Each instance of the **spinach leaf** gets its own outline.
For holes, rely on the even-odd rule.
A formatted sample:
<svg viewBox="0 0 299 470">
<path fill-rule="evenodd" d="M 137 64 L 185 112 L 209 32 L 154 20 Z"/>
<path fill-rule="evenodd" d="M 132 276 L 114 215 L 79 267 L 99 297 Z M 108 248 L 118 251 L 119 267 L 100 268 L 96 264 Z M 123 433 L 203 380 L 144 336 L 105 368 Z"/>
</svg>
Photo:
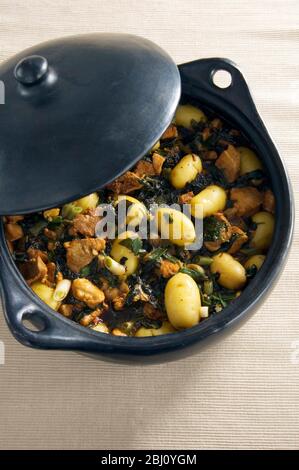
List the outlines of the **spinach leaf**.
<svg viewBox="0 0 299 470">
<path fill-rule="evenodd" d="M 85 277 L 89 276 L 91 272 L 90 266 L 88 265 L 84 267 L 80 270 L 80 276 Z"/>
<path fill-rule="evenodd" d="M 41 231 L 45 228 L 47 227 L 48 223 L 46 220 L 40 220 L 28 230 L 34 236 L 38 236 Z"/>
<path fill-rule="evenodd" d="M 260 180 L 264 178 L 265 177 L 265 173 L 261 169 L 257 169 L 259 170 L 252 171 L 241 176 L 240 176 L 234 184 L 234 187 L 239 187 L 246 186 L 251 183 L 252 180 Z"/>
<path fill-rule="evenodd" d="M 150 252 L 148 256 L 148 260 L 155 261 L 159 261 L 161 257 L 167 253 L 168 248 L 166 247 L 155 248 L 152 252 Z"/>
<path fill-rule="evenodd" d="M 203 272 L 193 269 L 184 267 L 182 268 L 181 268 L 179 272 L 187 274 L 195 280 L 195 282 L 199 282 L 207 279 L 207 277 Z"/>
<path fill-rule="evenodd" d="M 120 244 L 120 245 L 124 246 L 134 253 L 136 255 L 138 255 L 142 248 L 142 240 L 138 237 L 134 238 L 127 238 L 121 241 Z"/>
<path fill-rule="evenodd" d="M 246 269 L 246 277 L 249 279 L 253 278 L 256 274 L 257 272 L 257 266 L 255 265 L 254 265 L 250 266 L 250 267 Z"/>
</svg>

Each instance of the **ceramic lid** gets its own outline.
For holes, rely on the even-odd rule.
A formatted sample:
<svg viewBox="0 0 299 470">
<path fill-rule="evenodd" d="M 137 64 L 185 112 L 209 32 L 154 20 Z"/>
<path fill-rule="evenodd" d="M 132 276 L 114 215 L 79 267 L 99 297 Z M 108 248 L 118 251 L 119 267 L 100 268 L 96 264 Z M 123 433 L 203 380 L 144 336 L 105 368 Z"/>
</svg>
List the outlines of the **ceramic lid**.
<svg viewBox="0 0 299 470">
<path fill-rule="evenodd" d="M 171 121 L 180 97 L 180 76 L 175 63 L 163 50 L 149 40 L 131 35 L 101 33 L 61 38 L 37 45 L 20 53 L 0 65 L 0 77 L 5 89 L 5 104 L 0 104 L 0 214 L 28 213 L 59 205 L 82 196 L 102 187 L 127 170 L 152 147 Z"/>
</svg>

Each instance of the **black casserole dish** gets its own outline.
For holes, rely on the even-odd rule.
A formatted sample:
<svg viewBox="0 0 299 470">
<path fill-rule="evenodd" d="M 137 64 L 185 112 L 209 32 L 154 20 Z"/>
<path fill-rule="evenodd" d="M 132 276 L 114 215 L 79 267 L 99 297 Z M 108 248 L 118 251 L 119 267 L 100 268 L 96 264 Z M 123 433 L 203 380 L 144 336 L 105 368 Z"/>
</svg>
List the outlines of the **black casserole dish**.
<svg viewBox="0 0 299 470">
<path fill-rule="evenodd" d="M 13 129 L 6 126 L 7 132 L 1 136 L 3 140 L 3 162 L 1 214 L 26 213 L 63 203 L 99 188 L 126 170 L 151 147 L 170 122 L 180 95 L 178 75 L 168 58 L 146 40 L 125 36 L 130 48 L 138 51 L 138 64 L 144 55 L 152 64 L 161 78 L 156 95 L 149 86 L 140 85 L 143 76 L 145 83 L 150 79 L 141 66 L 138 70 L 139 76 L 122 87 L 123 98 L 115 99 L 112 108 L 108 98 L 101 108 L 106 120 L 95 118 L 97 89 L 92 86 L 108 86 L 108 74 L 96 83 L 85 69 L 75 81 L 70 70 L 74 67 L 80 67 L 80 59 L 73 49 L 85 43 L 85 49 L 104 58 L 105 65 L 115 73 L 115 58 L 111 52 L 111 41 L 125 69 L 129 49 L 116 47 L 125 40 L 115 35 L 95 35 L 90 37 L 72 38 L 68 44 L 51 42 L 41 48 L 44 56 L 21 62 L 15 70 L 17 82 L 10 75 L 14 65 L 24 57 L 40 51 L 34 49 L 10 60 L 3 70 L 0 77 L 7 86 L 6 107 L 10 106 L 10 97 L 14 102 L 13 112 L 23 116 L 14 132 L 24 140 L 13 139 Z M 100 354 L 105 358 L 157 361 L 172 359 L 191 353 L 213 338 L 239 324 L 255 311 L 270 290 L 281 271 L 289 249 L 293 226 L 293 205 L 289 181 L 281 159 L 255 107 L 242 74 L 230 61 L 223 59 L 204 59 L 179 66 L 183 99 L 215 113 L 237 127 L 255 147 L 270 177 L 276 201 L 276 225 L 271 247 L 263 266 L 241 295 L 219 315 L 213 316 L 193 328 L 175 334 L 148 338 L 128 338 L 99 334 L 74 323 L 49 308 L 37 298 L 23 280 L 9 252 L 1 224 L 1 274 L 2 296 L 7 322 L 15 337 L 22 343 L 32 347 L 55 349 L 70 349 Z M 136 106 L 141 107 L 142 96 L 138 89 L 148 98 L 153 94 L 152 106 L 145 100 L 144 107 L 148 106 L 146 121 L 131 110 L 134 124 L 123 119 L 124 139 L 130 143 L 129 154 L 110 159 L 107 166 L 108 144 L 110 153 L 117 155 L 119 146 L 111 149 L 111 142 L 102 143 L 102 162 L 94 151 L 93 132 L 101 128 L 106 135 L 114 117 L 115 107 L 119 105 L 121 116 L 123 103 L 132 102 L 133 91 L 136 95 Z M 67 165 L 54 157 L 53 167 L 56 172 L 62 165 L 62 170 L 54 180 L 53 174 L 44 174 L 40 157 L 41 152 L 50 158 L 61 149 L 61 158 L 74 166 L 71 177 L 67 171 Z M 79 157 L 82 152 L 82 142 L 88 142 L 84 150 L 91 160 L 94 172 L 101 167 L 101 180 L 96 183 L 90 174 L 85 175 L 81 170 Z M 90 121 L 97 124 L 97 128 L 79 123 L 77 129 L 63 122 L 70 110 L 67 106 L 74 107 L 74 114 L 88 112 Z M 233 80 L 226 89 L 217 88 L 212 79 L 217 70 L 227 70 Z M 43 174 L 37 193 L 28 193 L 34 177 Z M 75 104 L 68 88 L 75 84 L 80 90 L 84 87 L 84 93 L 79 93 Z M 74 146 L 68 155 L 68 135 L 75 132 Z M 27 328 L 24 323 L 26 319 L 36 324 L 38 332 Z M 64 72 L 62 60 L 67 55 L 69 76 Z M 10 156 L 16 155 L 19 165 L 7 164 Z M 30 155 L 29 161 L 24 161 L 26 155 L 20 148 L 22 142 Z M 134 138 L 135 146 L 132 151 L 134 125 L 139 139 Z M 160 118 L 153 129 L 154 116 L 158 111 Z M 11 185 L 20 185 L 17 198 Z M 43 133 L 44 129 L 49 129 L 50 141 Z M 2 117 L 13 121 L 13 113 Z M 40 114 L 45 121 L 40 124 L 37 119 Z M 92 73 L 101 75 L 100 68 Z M 63 87 L 58 83 L 63 76 Z M 95 66 L 91 59 L 89 66 Z"/>
</svg>

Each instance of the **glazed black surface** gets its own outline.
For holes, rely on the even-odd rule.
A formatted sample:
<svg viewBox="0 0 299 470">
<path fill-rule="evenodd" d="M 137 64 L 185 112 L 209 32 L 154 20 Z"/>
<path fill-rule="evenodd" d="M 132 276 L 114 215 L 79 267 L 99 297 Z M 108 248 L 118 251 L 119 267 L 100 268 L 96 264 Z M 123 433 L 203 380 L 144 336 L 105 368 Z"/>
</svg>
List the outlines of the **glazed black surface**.
<svg viewBox="0 0 299 470">
<path fill-rule="evenodd" d="M 131 35 L 101 33 L 70 37 L 49 41 L 26 50 L 0 65 L 0 79 L 5 85 L 6 104 L 1 106 L 0 119 L 0 215 L 29 213 L 63 204 L 100 188 L 127 170 L 154 145 L 168 125 L 175 111 L 180 95 L 180 79 L 177 67 L 170 57 L 160 48 L 148 40 Z"/>
<path fill-rule="evenodd" d="M 179 333 L 149 338 L 134 338 L 118 337 L 97 333 L 71 322 L 49 308 L 37 298 L 21 277 L 7 249 L 2 225 L 0 236 L 2 254 L 0 258 L 2 293 L 6 318 L 12 333 L 22 343 L 31 347 L 55 349 L 68 349 L 100 354 L 104 359 L 117 360 L 151 362 L 161 362 L 165 360 L 174 360 L 198 350 L 203 345 L 238 326 L 254 312 L 269 293 L 282 270 L 290 246 L 293 228 L 293 203 L 290 185 L 285 169 L 277 151 L 262 121 L 257 112 L 245 81 L 241 73 L 230 61 L 223 59 L 204 59 L 179 66 L 183 93 L 186 98 L 197 102 L 199 106 L 207 107 L 237 126 L 255 146 L 270 176 L 276 200 L 276 225 L 273 240 L 265 261 L 261 269 L 239 297 L 219 314 L 209 318 L 197 326 Z M 212 79 L 213 72 L 220 69 L 228 70 L 232 76 L 232 85 L 226 89 L 220 89 L 214 86 Z M 43 331 L 33 333 L 23 326 L 21 318 L 30 318 L 34 321 L 38 321 L 44 325 Z"/>
</svg>

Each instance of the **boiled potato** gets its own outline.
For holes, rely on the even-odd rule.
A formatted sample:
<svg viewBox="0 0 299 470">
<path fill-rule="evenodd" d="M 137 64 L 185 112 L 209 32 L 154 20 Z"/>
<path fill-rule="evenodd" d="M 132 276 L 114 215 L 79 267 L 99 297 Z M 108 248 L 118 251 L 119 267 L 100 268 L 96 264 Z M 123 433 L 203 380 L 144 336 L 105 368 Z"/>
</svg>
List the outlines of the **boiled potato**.
<svg viewBox="0 0 299 470">
<path fill-rule="evenodd" d="M 115 201 L 115 205 L 118 205 L 120 202 L 125 201 L 126 203 L 126 208 L 127 212 L 126 223 L 127 225 L 131 224 L 131 227 L 136 227 L 141 222 L 143 218 L 148 216 L 148 213 L 146 208 L 144 204 L 142 203 L 137 199 L 131 196 L 125 195 L 119 195 Z"/>
<path fill-rule="evenodd" d="M 91 329 L 95 331 L 107 334 L 109 333 L 109 330 L 107 326 L 103 323 L 98 323 L 98 324 L 92 327 Z"/>
<path fill-rule="evenodd" d="M 61 302 L 60 301 L 56 301 L 53 296 L 54 294 L 54 288 L 52 288 L 40 282 L 34 282 L 31 286 L 32 289 L 38 297 L 42 300 L 50 307 L 55 310 L 58 310 L 60 306 Z"/>
<path fill-rule="evenodd" d="M 199 218 L 203 217 L 207 217 L 215 213 L 224 209 L 226 204 L 227 197 L 224 189 L 218 186 L 214 185 L 210 185 L 203 190 L 198 194 L 191 199 L 191 212 L 193 216 Z"/>
<path fill-rule="evenodd" d="M 275 220 L 273 215 L 265 211 L 261 211 L 252 216 L 252 221 L 258 225 L 251 240 L 250 245 L 255 248 L 261 250 L 266 250 L 270 246 L 272 239 L 275 224 Z"/>
<path fill-rule="evenodd" d="M 153 336 L 152 331 L 152 329 L 150 328 L 140 327 L 142 328 L 139 328 L 135 335 L 135 337 L 149 337 Z"/>
<path fill-rule="evenodd" d="M 236 290 L 240 289 L 245 285 L 246 281 L 246 272 L 244 266 L 235 259 L 228 253 L 219 253 L 213 257 L 213 261 L 210 266 L 211 272 L 214 273 L 219 273 L 220 277 L 216 280 L 220 285 L 228 289 Z"/>
<path fill-rule="evenodd" d="M 141 337 L 158 336 L 166 334 L 173 333 L 176 331 L 170 323 L 166 321 L 164 321 L 161 327 L 157 329 L 153 328 L 149 328 L 149 329 L 143 327 L 139 328 L 135 335 L 137 337 Z"/>
<path fill-rule="evenodd" d="M 176 331 L 174 327 L 168 321 L 164 321 L 161 327 L 157 329 L 152 329 L 152 335 L 154 336 L 158 336 L 166 334 L 173 333 Z"/>
<path fill-rule="evenodd" d="M 255 153 L 250 149 L 246 147 L 238 147 L 237 150 L 239 151 L 240 155 L 240 175 L 243 175 L 247 173 L 255 171 L 259 169 L 263 169 L 262 163 L 261 162 Z"/>
<path fill-rule="evenodd" d="M 156 211 L 155 218 L 156 224 L 161 235 L 161 239 L 168 239 L 174 244 L 180 246 L 184 246 L 190 244 L 195 240 L 196 234 L 195 229 L 193 223 L 186 215 L 179 211 L 171 208 L 161 208 Z"/>
<path fill-rule="evenodd" d="M 257 270 L 259 270 L 264 262 L 266 257 L 263 255 L 253 255 L 246 261 L 244 265 L 245 269 L 248 269 L 254 266 L 256 266 Z"/>
<path fill-rule="evenodd" d="M 139 257 L 132 252 L 129 248 L 120 244 L 121 241 L 128 238 L 133 238 L 137 237 L 137 234 L 133 232 L 128 231 L 123 233 L 117 238 L 113 242 L 111 251 L 110 255 L 115 261 L 120 262 L 124 258 L 126 258 L 124 265 L 126 269 L 126 276 L 133 274 L 137 270 L 139 262 Z"/>
<path fill-rule="evenodd" d="M 189 154 L 184 156 L 172 170 L 170 174 L 170 182 L 176 189 L 180 189 L 184 188 L 186 184 L 194 180 L 198 174 L 202 171 L 202 165 L 201 160 L 198 155 L 193 154 Z"/>
<path fill-rule="evenodd" d="M 199 289 L 192 277 L 184 273 L 178 273 L 169 279 L 166 286 L 164 295 L 166 311 L 170 322 L 174 328 L 179 329 L 192 327 L 198 324 L 200 320 L 201 300 Z"/>
<path fill-rule="evenodd" d="M 153 147 L 152 146 L 151 152 L 153 152 L 159 149 L 160 147 L 160 143 L 159 139 Z"/>
<path fill-rule="evenodd" d="M 185 104 L 187 105 L 179 105 L 176 112 L 175 117 L 175 121 L 176 125 L 181 126 L 188 128 L 192 128 L 192 121 L 199 122 L 204 121 L 204 123 L 207 119 L 204 113 L 198 108 L 189 104 Z"/>
<path fill-rule="evenodd" d="M 83 212 L 84 211 L 88 209 L 93 209 L 97 207 L 99 200 L 98 194 L 96 193 L 92 193 L 88 195 L 73 202 L 74 205 L 82 208 Z"/>
<path fill-rule="evenodd" d="M 50 221 L 54 218 L 59 216 L 60 212 L 60 208 L 54 208 L 47 210 L 43 212 L 43 214 L 44 218 Z"/>
</svg>

